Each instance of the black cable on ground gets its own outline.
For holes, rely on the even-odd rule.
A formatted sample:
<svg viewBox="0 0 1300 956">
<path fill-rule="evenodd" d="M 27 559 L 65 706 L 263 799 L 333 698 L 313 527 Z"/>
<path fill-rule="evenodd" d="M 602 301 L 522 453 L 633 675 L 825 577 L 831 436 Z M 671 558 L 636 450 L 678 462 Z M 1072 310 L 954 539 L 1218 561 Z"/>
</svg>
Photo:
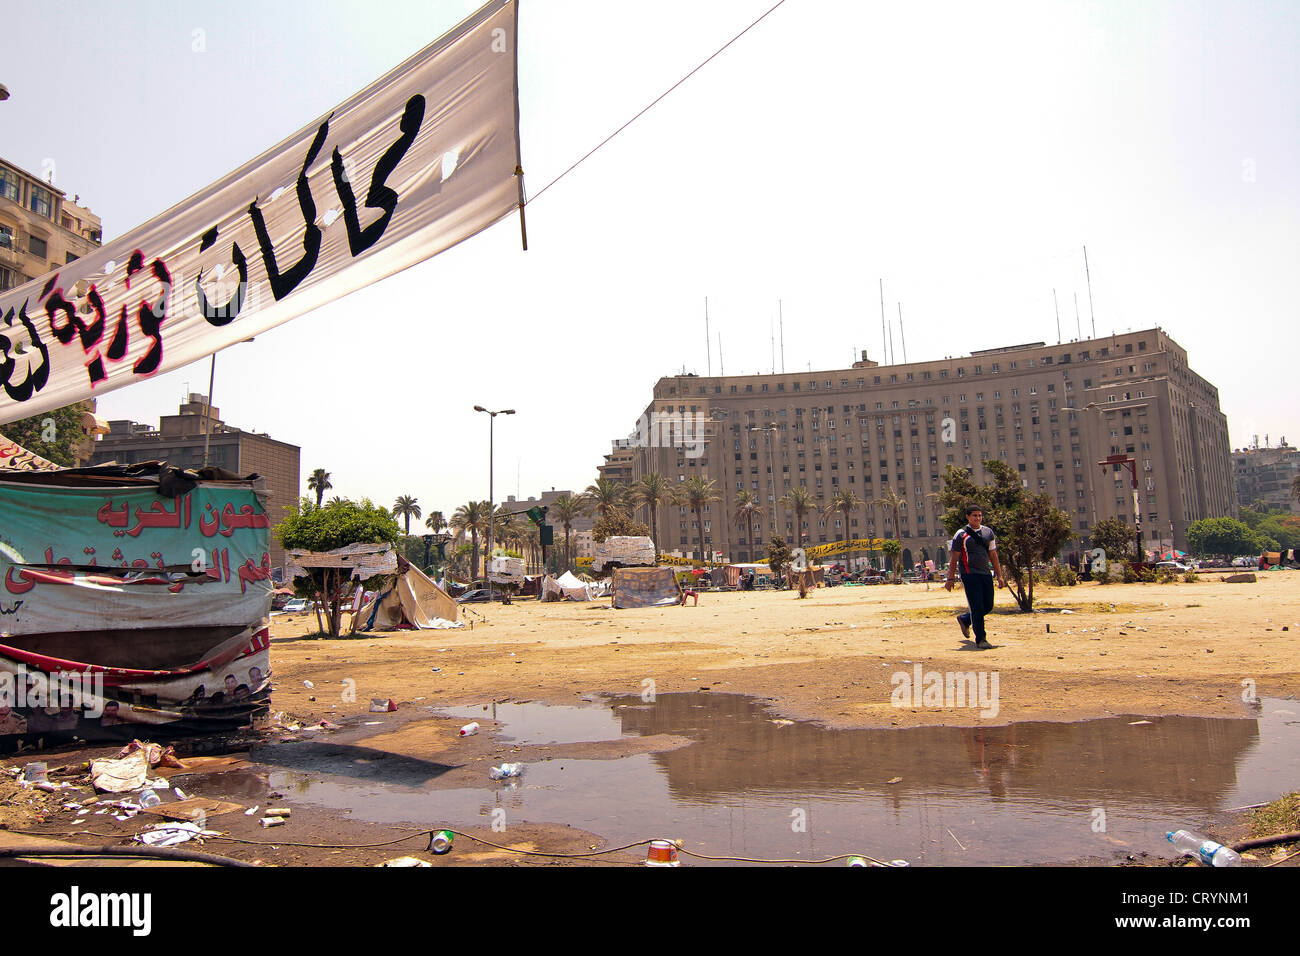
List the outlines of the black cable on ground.
<svg viewBox="0 0 1300 956">
<path fill-rule="evenodd" d="M 164 847 L 106 845 L 97 847 L 56 847 L 0 848 L 0 858 L 73 857 L 128 857 L 202 863 L 210 865 L 240 868 L 257 868 L 257 864 L 201 852 Z"/>
</svg>

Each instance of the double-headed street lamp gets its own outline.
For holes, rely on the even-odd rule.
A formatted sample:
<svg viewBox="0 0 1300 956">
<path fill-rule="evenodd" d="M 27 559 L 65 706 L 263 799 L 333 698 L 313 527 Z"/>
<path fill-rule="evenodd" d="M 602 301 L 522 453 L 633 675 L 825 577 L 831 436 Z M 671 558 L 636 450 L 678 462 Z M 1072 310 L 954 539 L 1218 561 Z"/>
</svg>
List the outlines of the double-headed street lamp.
<svg viewBox="0 0 1300 956">
<path fill-rule="evenodd" d="M 514 409 L 491 411 L 479 405 L 475 405 L 473 410 L 490 415 L 490 436 L 489 443 L 490 447 L 489 462 L 489 520 L 487 558 L 489 567 L 492 555 L 494 519 L 494 419 L 499 414 L 512 415 L 516 413 Z M 492 598 L 492 584 L 489 571 L 486 575 L 488 584 L 489 602 Z"/>
</svg>

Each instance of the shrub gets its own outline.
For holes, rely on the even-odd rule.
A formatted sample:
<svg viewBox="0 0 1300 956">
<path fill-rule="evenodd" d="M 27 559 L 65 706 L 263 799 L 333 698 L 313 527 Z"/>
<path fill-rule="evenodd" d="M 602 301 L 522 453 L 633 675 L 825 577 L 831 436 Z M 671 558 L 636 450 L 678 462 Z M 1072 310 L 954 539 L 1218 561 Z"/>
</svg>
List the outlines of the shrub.
<svg viewBox="0 0 1300 956">
<path fill-rule="evenodd" d="M 1178 573 L 1175 569 L 1169 568 L 1160 568 L 1156 574 L 1156 582 L 1160 584 L 1165 584 L 1176 583 L 1178 579 Z"/>
<path fill-rule="evenodd" d="M 1196 583 L 1199 579 L 1199 574 L 1194 570 L 1189 570 L 1183 574 L 1182 579 L 1185 583 Z"/>
<path fill-rule="evenodd" d="M 1128 564 L 1124 565 L 1122 581 L 1125 583 L 1154 583 L 1156 580 L 1156 575 L 1153 569 L 1141 567 L 1134 567 Z"/>
</svg>

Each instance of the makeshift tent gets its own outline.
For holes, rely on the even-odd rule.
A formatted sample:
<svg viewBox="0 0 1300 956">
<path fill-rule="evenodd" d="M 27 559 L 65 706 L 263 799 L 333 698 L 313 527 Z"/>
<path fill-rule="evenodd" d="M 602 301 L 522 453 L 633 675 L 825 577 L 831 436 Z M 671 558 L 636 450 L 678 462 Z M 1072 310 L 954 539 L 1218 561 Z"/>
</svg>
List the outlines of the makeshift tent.
<svg viewBox="0 0 1300 956">
<path fill-rule="evenodd" d="M 681 591 L 672 568 L 632 568 L 618 569 L 614 574 L 612 586 L 614 608 L 632 608 L 666 606 L 677 604 L 681 599 Z"/>
<path fill-rule="evenodd" d="M 742 576 L 751 571 L 755 574 L 756 583 L 772 576 L 772 571 L 769 564 L 763 563 L 742 563 L 727 566 L 723 569 L 727 585 L 731 587 L 739 587 Z"/>
<path fill-rule="evenodd" d="M 608 592 L 602 584 L 584 582 L 570 572 L 566 572 L 557 579 L 549 576 L 542 581 L 541 600 L 546 601 L 568 600 L 577 601 L 592 601 Z"/>
<path fill-rule="evenodd" d="M 396 555 L 397 563 L 397 574 L 392 584 L 379 591 L 354 617 L 354 630 L 435 629 L 455 626 L 459 621 L 459 605 L 438 585 L 400 555 Z"/>
<path fill-rule="evenodd" d="M 190 471 L 150 462 L 77 469 L 0 471 L 0 589 L 0 750 L 148 736 L 154 740 L 186 733 L 222 732 L 242 727 L 269 709 L 270 683 L 268 614 L 271 600 L 270 519 L 265 481 L 212 468 Z"/>
</svg>

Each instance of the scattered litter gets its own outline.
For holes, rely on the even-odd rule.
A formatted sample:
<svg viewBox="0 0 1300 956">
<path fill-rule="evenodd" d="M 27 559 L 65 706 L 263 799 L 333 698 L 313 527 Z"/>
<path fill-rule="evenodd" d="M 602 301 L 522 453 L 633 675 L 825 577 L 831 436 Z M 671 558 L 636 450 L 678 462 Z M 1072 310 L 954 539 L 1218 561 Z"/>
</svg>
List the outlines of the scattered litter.
<svg viewBox="0 0 1300 956">
<path fill-rule="evenodd" d="M 1068 609 L 1061 609 L 1060 614 L 1074 614 L 1075 611 Z"/>
<path fill-rule="evenodd" d="M 490 777 L 494 780 L 516 777 L 520 776 L 522 772 L 522 765 L 518 763 L 503 763 L 499 768 L 493 767 L 490 771 Z"/>
<path fill-rule="evenodd" d="M 145 832 L 136 835 L 135 839 L 148 845 L 166 847 L 186 842 L 195 837 L 217 835 L 215 831 L 204 830 L 195 823 L 183 822 L 179 823 L 162 823 Z"/>
<path fill-rule="evenodd" d="M 461 727 L 459 732 L 459 736 L 463 737 L 477 734 L 480 728 L 478 722 L 472 722 Z"/>
<path fill-rule="evenodd" d="M 264 817 L 259 822 L 263 828 L 269 828 L 283 825 L 287 821 L 282 817 Z"/>
<path fill-rule="evenodd" d="M 386 861 L 376 866 L 383 867 L 431 867 L 432 863 L 410 856 L 403 856 Z"/>
<path fill-rule="evenodd" d="M 186 794 L 178 787 L 174 787 L 173 791 L 179 802 L 187 799 Z"/>
<path fill-rule="evenodd" d="M 243 812 L 245 816 L 252 816 L 256 814 L 260 809 L 260 805 L 256 805 Z"/>
<path fill-rule="evenodd" d="M 784 727 L 793 725 L 794 721 L 786 719 L 771 719 L 770 722 L 778 727 Z"/>
<path fill-rule="evenodd" d="M 304 686 L 309 689 L 315 689 L 315 686 L 313 682 L 309 680 L 304 680 L 303 683 Z"/>
<path fill-rule="evenodd" d="M 342 726 L 327 720 L 321 720 L 318 726 L 322 729 L 330 731 L 337 731 L 343 729 Z"/>
<path fill-rule="evenodd" d="M 292 815 L 292 810 L 289 808 L 269 808 L 265 811 L 265 815 L 269 817 L 282 817 L 287 818 Z"/>
<path fill-rule="evenodd" d="M 900 776 L 896 776 L 885 782 L 890 785 L 891 785 L 900 783 L 904 779 Z"/>
<path fill-rule="evenodd" d="M 22 769 L 22 776 L 24 780 L 33 784 L 47 782 L 47 777 L 48 765 L 44 762 L 30 762 Z"/>
<path fill-rule="evenodd" d="M 370 712 L 374 713 L 393 712 L 397 710 L 397 706 L 392 699 L 371 698 Z"/>
<path fill-rule="evenodd" d="M 367 721 L 363 722 L 362 726 L 377 726 L 382 725 L 383 722 L 377 721 Z"/>
<path fill-rule="evenodd" d="M 161 798 L 153 789 L 145 788 L 140 795 L 139 802 L 141 807 L 146 809 L 158 806 L 162 802 Z"/>
<path fill-rule="evenodd" d="M 1129 726 L 1151 725 L 1155 722 L 1148 720 L 1141 720 L 1137 721 L 1129 722 Z"/>
<path fill-rule="evenodd" d="M 146 755 L 141 751 L 136 751 L 121 759 L 106 759 L 91 761 L 91 775 L 94 788 L 99 792 L 119 793 L 137 791 L 145 786 L 148 778 L 148 767 Z"/>
</svg>

